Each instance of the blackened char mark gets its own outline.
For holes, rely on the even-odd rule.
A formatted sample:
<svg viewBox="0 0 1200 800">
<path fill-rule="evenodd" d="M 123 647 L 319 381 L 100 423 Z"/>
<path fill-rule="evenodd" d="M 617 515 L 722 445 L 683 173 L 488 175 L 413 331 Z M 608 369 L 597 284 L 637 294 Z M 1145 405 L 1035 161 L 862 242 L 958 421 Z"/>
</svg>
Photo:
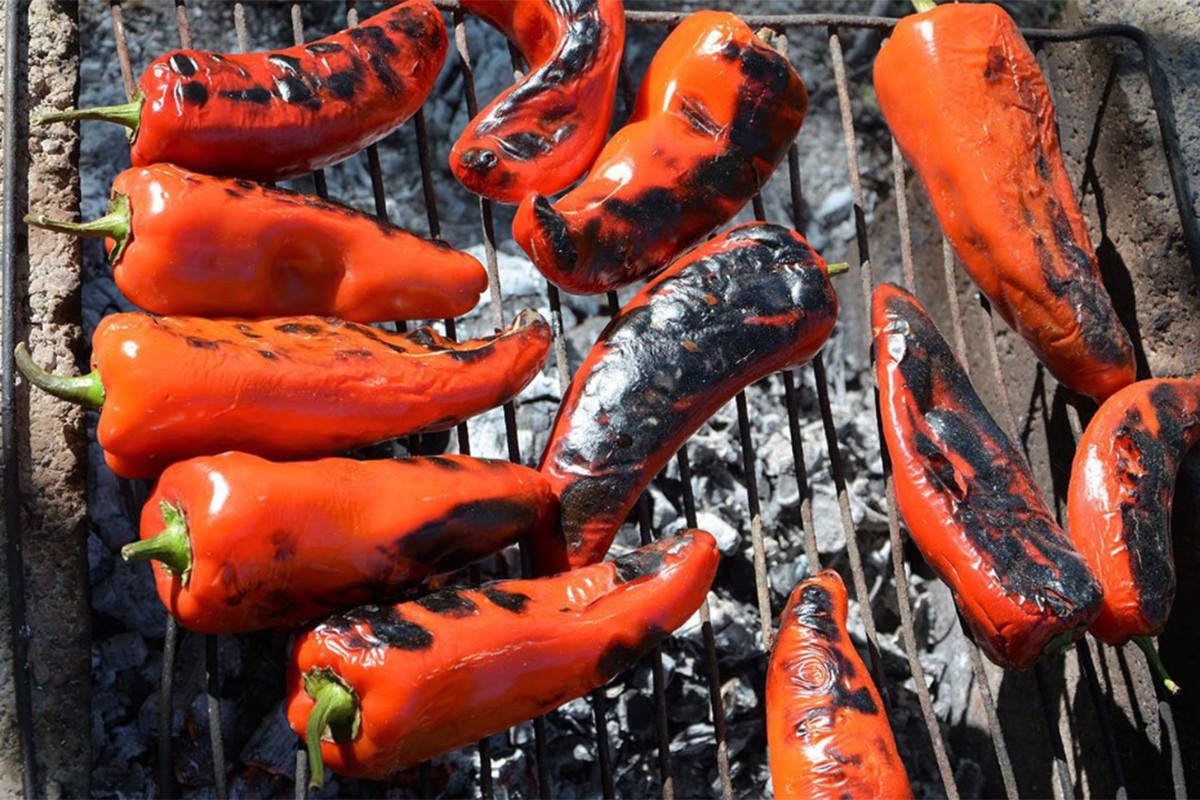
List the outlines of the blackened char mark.
<svg viewBox="0 0 1200 800">
<path fill-rule="evenodd" d="M 578 263 L 579 257 L 571 232 L 565 220 L 555 211 L 546 197 L 537 195 L 533 203 L 533 212 L 538 224 L 552 249 L 555 267 L 562 272 L 568 274 L 574 271 Z"/>
<path fill-rule="evenodd" d="M 404 619 L 394 607 L 370 604 L 358 607 L 339 615 L 332 616 L 317 626 L 318 630 L 324 629 L 346 634 L 359 624 L 364 624 L 370 630 L 364 643 L 368 647 L 381 645 L 409 651 L 425 650 L 433 646 L 434 636 L 430 631 L 420 625 Z"/>
<path fill-rule="evenodd" d="M 272 98 L 271 92 L 267 89 L 263 87 L 251 87 L 246 89 L 234 90 L 223 90 L 219 93 L 222 97 L 239 102 L 245 102 L 258 105 L 264 105 L 269 104 Z"/>
<path fill-rule="evenodd" d="M 275 326 L 275 330 L 281 333 L 288 334 L 304 334 L 310 336 L 315 336 L 327 331 L 324 327 L 320 325 L 308 323 L 283 323 Z"/>
<path fill-rule="evenodd" d="M 386 55 L 392 55 L 398 52 L 398 48 L 388 36 L 383 29 L 374 25 L 351 28 L 348 33 L 349 37 L 363 48 Z"/>
<path fill-rule="evenodd" d="M 428 567 L 433 571 L 444 571 L 464 566 L 496 552 L 524 532 L 530 530 L 538 519 L 538 510 L 534 503 L 511 498 L 495 498 L 471 501 L 457 505 L 444 515 L 398 537 L 394 545 L 386 549 L 388 557 L 410 559 Z"/>
<path fill-rule="evenodd" d="M 988 48 L 986 65 L 983 78 L 988 82 L 994 82 L 1003 79 L 1011 73 L 1011 68 L 1003 46 L 999 44 L 993 44 Z"/>
<path fill-rule="evenodd" d="M 383 56 L 376 52 L 372 52 L 367 55 L 367 60 L 375 74 L 386 91 L 391 95 L 395 95 L 403 89 L 403 80 L 394 70 L 386 56 Z"/>
<path fill-rule="evenodd" d="M 291 76 L 283 76 L 274 79 L 276 91 L 284 102 L 299 105 L 305 105 L 315 109 L 321 105 L 320 101 L 314 94 L 305 82 L 299 78 Z"/>
<path fill-rule="evenodd" d="M 175 53 L 170 56 L 169 61 L 170 66 L 173 71 L 185 77 L 192 77 L 198 71 L 198 66 L 193 59 L 182 53 Z"/>
<path fill-rule="evenodd" d="M 325 55 L 343 52 L 344 48 L 339 44 L 335 42 L 316 42 L 305 46 L 305 50 L 314 55 Z"/>
<path fill-rule="evenodd" d="M 551 145 L 544 137 L 533 131 L 524 131 L 509 134 L 496 140 L 501 150 L 509 157 L 518 161 L 530 161 L 551 151 Z"/>
<path fill-rule="evenodd" d="M 832 593 L 818 584 L 811 584 L 804 587 L 794 613 L 796 621 L 805 628 L 819 635 L 826 641 L 836 644 L 842 639 L 838 623 L 834 616 L 834 605 Z"/>
<path fill-rule="evenodd" d="M 633 665 L 652 649 L 666 639 L 668 632 L 650 625 L 644 632 L 641 639 L 635 643 L 631 644 L 620 642 L 614 642 L 601 656 L 598 662 L 598 667 L 605 684 Z"/>
<path fill-rule="evenodd" d="M 530 599 L 526 594 L 505 591 L 495 586 L 487 586 L 482 589 L 482 593 L 491 603 L 512 613 L 517 614 L 523 613 Z"/>
<path fill-rule="evenodd" d="M 743 48 L 740 58 L 740 67 L 745 80 L 738 90 L 738 100 L 729 139 L 751 158 L 758 158 L 774 163 L 778 161 L 790 143 L 781 133 L 781 126 L 771 123 L 779 118 L 787 105 L 800 102 L 799 85 L 793 78 L 793 71 L 785 58 L 765 46 L 756 45 Z"/>
<path fill-rule="evenodd" d="M 214 350 L 219 348 L 217 341 L 201 339 L 197 337 L 190 336 L 186 336 L 185 339 L 188 345 L 193 348 Z"/>
<path fill-rule="evenodd" d="M 419 458 L 419 462 L 428 464 L 450 472 L 460 472 L 465 469 L 464 465 L 460 462 L 454 459 L 443 456 L 424 456 Z"/>
<path fill-rule="evenodd" d="M 199 81 L 189 81 L 183 83 L 180 88 L 181 96 L 183 100 L 189 104 L 200 107 L 204 106 L 207 102 L 209 98 L 209 94 L 205 85 Z"/>
<path fill-rule="evenodd" d="M 651 577 L 662 571 L 666 564 L 665 555 L 661 547 L 648 547 L 632 551 L 619 557 L 613 561 L 618 583 L 626 583 L 645 578 Z"/>
<path fill-rule="evenodd" d="M 299 75 L 301 70 L 301 64 L 300 60 L 292 56 L 281 53 L 275 53 L 268 56 L 268 62 L 284 70 L 292 75 Z"/>
<path fill-rule="evenodd" d="M 468 597 L 456 590 L 441 590 L 414 600 L 417 604 L 434 613 L 453 618 L 464 618 L 478 613 L 478 606 Z"/>
<path fill-rule="evenodd" d="M 326 80 L 326 84 L 333 95 L 342 100 L 352 100 L 362 86 L 363 80 L 363 74 L 360 66 L 356 63 L 353 68 L 330 74 Z"/>
</svg>

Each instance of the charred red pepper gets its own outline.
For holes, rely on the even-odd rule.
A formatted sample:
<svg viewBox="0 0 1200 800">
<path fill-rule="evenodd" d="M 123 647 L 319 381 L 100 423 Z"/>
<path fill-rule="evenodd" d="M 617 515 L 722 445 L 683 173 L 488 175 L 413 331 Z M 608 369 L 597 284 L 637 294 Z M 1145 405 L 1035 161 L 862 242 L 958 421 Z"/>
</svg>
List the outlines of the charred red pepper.
<svg viewBox="0 0 1200 800">
<path fill-rule="evenodd" d="M 141 308 L 157 314 L 246 317 L 316 314 L 363 322 L 457 317 L 471 309 L 487 286 L 487 273 L 476 259 L 440 241 L 424 239 L 376 217 L 315 197 L 238 180 L 207 177 L 165 163 L 123 171 L 114 182 L 108 215 L 88 223 L 72 224 L 32 215 L 25 218 L 31 224 L 76 235 L 105 237 L 115 281 L 125 297 Z"/>
<path fill-rule="evenodd" d="M 600 561 L 641 492 L 691 434 L 742 388 L 777 370 L 805 363 L 824 345 L 837 318 L 838 304 L 825 263 L 800 235 L 780 226 L 751 223 L 733 229 L 688 253 L 633 297 L 605 329 L 575 374 L 558 414 L 540 466 L 561 499 L 561 530 L 534 543 L 534 559 L 539 575 Z"/>
<path fill-rule="evenodd" d="M 295 463 L 273 463 L 245 453 L 231 452 L 174 463 L 163 472 L 141 514 L 141 540 L 122 548 L 123 557 L 160 561 L 154 571 L 159 597 L 173 616 L 188 629 L 204 633 L 234 633 L 296 624 L 321 614 L 395 594 L 436 574 L 453 571 L 516 542 L 519 537 L 553 523 L 558 502 L 539 472 L 516 464 L 453 455 L 376 461 L 334 458 Z"/>
<path fill-rule="evenodd" d="M 18 348 L 18 364 L 28 380 L 51 394 L 103 409 L 96 432 L 111 470 L 124 477 L 152 477 L 177 460 L 235 449 L 281 460 L 323 455 L 411 433 L 443 430 L 514 397 L 544 365 L 551 339 L 550 327 L 536 312 L 525 311 L 502 333 L 456 344 L 426 327 L 397 335 L 359 324 L 315 317 L 277 318 L 253 322 L 116 313 L 103 319 L 93 335 L 92 373 L 74 379 L 49 375 L 33 364 L 23 347 Z"/>
<path fill-rule="evenodd" d="M 569 292 L 597 294 L 657 273 L 687 248 L 730 219 L 758 192 L 783 158 L 799 130 L 807 108 L 806 88 L 786 57 L 764 44 L 735 14 L 705 11 L 689 15 L 668 37 L 647 69 L 630 122 L 615 134 L 598 157 L 587 178 L 553 205 L 540 194 L 524 198 L 514 221 L 514 237 L 547 279 Z"/>
<path fill-rule="evenodd" d="M 839 798 L 910 798 L 914 796 L 879 694 L 847 631 L 847 593 L 841 578 L 832 570 L 825 570 L 795 587 L 781 616 L 779 632 L 769 660 L 766 683 L 766 707 L 769 760 L 775 797 L 817 800 Z"/>
<path fill-rule="evenodd" d="M 1049 90 L 1036 60 L 1012 19 L 997 4 L 949 3 L 935 8 L 931 0 L 920 0 L 922 12 L 900 20 L 874 62 L 874 83 L 879 105 L 900 148 L 924 184 L 942 228 L 970 276 L 1009 325 L 1026 340 L 1058 380 L 1076 392 L 1101 400 L 1136 379 L 1133 347 L 1102 284 L 1094 249 L 1063 163 Z"/>
<path fill-rule="evenodd" d="M 713 537 L 695 529 L 660 541 L 610 561 L 551 578 L 495 582 L 478 588 L 445 589 L 411 602 L 388 606 L 369 605 L 328 619 L 296 638 L 289 669 L 288 718 L 294 730 L 307 739 L 314 783 L 322 783 L 324 765 L 351 777 L 384 778 L 405 767 L 468 744 L 546 712 L 605 683 L 629 667 L 681 625 L 699 608 L 715 575 L 719 557 Z"/>
<path fill-rule="evenodd" d="M 1176 585 L 1170 529 L 1176 477 L 1186 454 L 1200 438 L 1200 379 L 1160 379 L 1137 382 L 1110 397 L 1092 418 L 1078 444 L 1068 492 L 1069 529 L 1072 539 L 1097 576 L 1105 596 L 1099 615 L 1088 630 L 1100 640 L 1119 647 L 1132 639 L 1143 649 L 1171 692 L 1178 690 L 1162 668 L 1151 639 L 1164 629 L 1171 609 Z"/>
<path fill-rule="evenodd" d="M 42 117 L 42 122 L 96 119 L 119 123 L 131 129 L 131 162 L 136 168 L 164 161 L 205 173 L 267 181 L 291 178 L 334 164 L 386 136 L 416 112 L 427 97 L 446 57 L 447 38 L 442 15 L 429 0 L 403 0 L 391 8 L 333 36 L 281 50 L 243 54 L 226 54 L 180 49 L 154 59 L 141 78 L 134 99 L 126 105 L 59 112 Z"/>
<path fill-rule="evenodd" d="M 1101 597 L 1097 582 L 1046 504 L 1022 456 L 990 416 L 951 349 L 914 296 L 893 284 L 880 284 L 873 296 L 873 323 L 882 426 L 893 467 L 897 504 L 913 539 L 932 568 L 948 586 L 979 647 L 995 662 L 1005 668 L 1023 669 L 1081 637 L 1100 609 Z"/>
<path fill-rule="evenodd" d="M 621 0 L 463 0 L 459 8 L 488 22 L 515 44 L 529 66 L 529 72 L 473 118 L 450 152 L 450 167 L 460 181 L 473 192 L 501 202 L 517 203 L 530 193 L 555 194 L 575 182 L 592 165 L 605 140 L 611 120 L 624 41 L 625 18 Z"/>
</svg>

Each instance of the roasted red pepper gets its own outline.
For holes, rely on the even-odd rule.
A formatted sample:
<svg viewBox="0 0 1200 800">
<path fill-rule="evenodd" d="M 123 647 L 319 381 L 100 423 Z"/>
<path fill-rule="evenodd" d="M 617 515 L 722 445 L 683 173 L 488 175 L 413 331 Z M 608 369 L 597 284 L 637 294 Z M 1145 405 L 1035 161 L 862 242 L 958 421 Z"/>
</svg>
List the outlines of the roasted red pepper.
<svg viewBox="0 0 1200 800">
<path fill-rule="evenodd" d="M 705 11 L 689 15 L 668 37 L 647 69 L 630 122 L 610 139 L 585 180 L 553 205 L 540 194 L 524 198 L 514 221 L 514 238 L 548 279 L 566 291 L 597 294 L 657 273 L 687 248 L 730 219 L 758 192 L 783 158 L 799 130 L 807 108 L 806 88 L 786 57 L 764 44 L 735 14 Z"/>
<path fill-rule="evenodd" d="M 692 433 L 742 388 L 775 371 L 805 363 L 824 345 L 837 318 L 838 304 L 825 263 L 800 235 L 779 226 L 753 223 L 734 228 L 688 253 L 632 298 L 606 328 L 575 374 L 559 412 L 540 466 L 561 499 L 561 530 L 534 543 L 534 559 L 539 575 L 600 561 L 642 491 Z"/>
<path fill-rule="evenodd" d="M 1029 344 L 1058 380 L 1076 392 L 1101 400 L 1136 379 L 1133 347 L 1103 286 L 1094 250 L 1062 159 L 1049 90 L 1036 61 L 1012 19 L 999 6 L 985 3 L 951 3 L 935 8 L 931 0 L 922 0 L 917 6 L 932 9 L 900 20 L 874 62 L 874 83 L 879 105 L 902 152 L 924 183 L 940 223 L 964 267 L 1001 316 Z"/>
<path fill-rule="evenodd" d="M 435 574 L 450 572 L 502 549 L 530 532 L 554 523 L 558 503 L 544 478 L 534 470 L 516 464 L 453 455 L 376 461 L 333 458 L 299 463 L 273 463 L 245 453 L 232 452 L 175 463 L 164 471 L 141 514 L 141 540 L 122 549 L 125 558 L 149 558 L 161 562 L 154 570 L 159 598 L 184 627 L 203 633 L 234 633 L 295 624 L 318 615 L 395 594 Z"/>
<path fill-rule="evenodd" d="M 981 650 L 1003 668 L 1022 669 L 1078 640 L 1100 609 L 1101 596 L 1096 580 L 1047 506 L 1022 456 L 992 418 L 945 340 L 916 298 L 893 284 L 883 284 L 875 289 L 873 304 L 874 341 L 882 425 L 893 468 L 897 504 L 912 537 L 933 570 L 945 581 Z"/>
<path fill-rule="evenodd" d="M 217 317 L 261 317 L 310 314 L 334 316 L 358 322 L 450 318 L 472 309 L 487 286 L 487 273 L 478 260 L 439 241 L 424 239 L 376 217 L 315 197 L 238 180 L 207 177 L 165 163 L 123 171 L 114 181 L 108 216 L 84 224 L 63 223 L 38 216 L 25 217 L 30 224 L 78 235 L 105 237 L 116 285 L 131 302 L 152 313 Z"/>
<path fill-rule="evenodd" d="M 825 570 L 795 587 L 780 618 L 779 633 L 771 653 L 766 680 L 766 707 L 769 760 L 775 797 L 814 800 L 841 798 L 911 798 L 913 794 L 880 696 L 847 631 L 847 593 L 841 578 L 832 570 Z"/>
<path fill-rule="evenodd" d="M 1151 640 L 1165 627 L 1172 605 L 1176 583 L 1169 529 L 1177 475 L 1185 455 L 1200 438 L 1200 379 L 1159 379 L 1138 382 L 1111 396 L 1092 418 L 1078 444 L 1068 491 L 1069 528 L 1072 539 L 1097 576 L 1105 597 L 1099 614 L 1088 630 L 1099 639 L 1117 647 L 1133 640 L 1145 650 L 1171 691 L 1178 690 L 1163 672 Z"/>
<path fill-rule="evenodd" d="M 241 54 L 223 54 L 191 50 L 177 50 L 154 59 L 140 80 L 133 100 L 126 105 L 52 113 L 42 118 L 42 122 L 96 119 L 120 123 L 131 129 L 131 162 L 134 167 L 166 162 L 210 174 L 270 181 L 295 177 L 342 160 L 389 134 L 416 112 L 428 95 L 446 57 L 447 38 L 442 15 L 429 0 L 403 0 L 391 8 L 331 37 L 276 51 Z"/>
<path fill-rule="evenodd" d="M 327 619 L 296 638 L 289 669 L 288 718 L 294 730 L 307 739 L 314 783 L 323 782 L 323 763 L 350 777 L 384 778 L 405 767 L 468 744 L 539 715 L 606 683 L 638 660 L 690 617 L 702 605 L 720 559 L 712 536 L 695 530 L 656 542 L 614 560 L 551 578 L 503 581 L 476 588 L 447 589 L 395 606 L 367 606 Z"/>
<path fill-rule="evenodd" d="M 529 66 L 529 73 L 495 99 L 471 121 L 450 152 L 450 167 L 461 182 L 471 191 L 500 202 L 516 203 L 532 192 L 552 195 L 572 184 L 589 169 L 603 145 L 610 124 L 624 42 L 625 19 L 621 0 L 462 0 L 460 8 L 485 20 L 514 42 Z"/>
<path fill-rule="evenodd" d="M 72 379 L 49 375 L 33 364 L 23 347 L 18 349 L 18 364 L 28 380 L 52 394 L 98 408 L 103 406 L 96 434 L 112 470 L 123 477 L 152 477 L 177 460 L 235 449 L 281 460 L 323 455 L 412 433 L 442 430 L 514 397 L 544 365 L 551 339 L 550 327 L 536 312 L 524 311 L 503 333 L 457 344 L 426 328 L 399 335 L 354 323 L 315 317 L 277 318 L 254 322 L 116 313 L 103 319 L 93 335 L 92 373 Z"/>
</svg>

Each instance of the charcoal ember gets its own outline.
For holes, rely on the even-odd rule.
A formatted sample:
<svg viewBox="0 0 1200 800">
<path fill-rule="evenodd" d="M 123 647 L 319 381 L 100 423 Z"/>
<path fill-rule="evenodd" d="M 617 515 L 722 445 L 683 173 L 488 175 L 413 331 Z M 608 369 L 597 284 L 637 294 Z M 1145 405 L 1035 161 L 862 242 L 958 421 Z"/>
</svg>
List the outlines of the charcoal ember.
<svg viewBox="0 0 1200 800">
<path fill-rule="evenodd" d="M 94 611 L 116 620 L 127 628 L 135 631 L 144 637 L 160 639 L 164 636 L 167 615 L 158 599 L 149 566 L 143 563 L 129 563 L 118 560 L 113 564 L 113 572 L 92 586 L 92 606 Z"/>
<path fill-rule="evenodd" d="M 303 745 L 289 724 L 282 704 L 264 718 L 241 750 L 239 757 L 243 763 L 255 766 L 275 775 L 286 776 L 294 775 L 297 748 Z"/>
</svg>

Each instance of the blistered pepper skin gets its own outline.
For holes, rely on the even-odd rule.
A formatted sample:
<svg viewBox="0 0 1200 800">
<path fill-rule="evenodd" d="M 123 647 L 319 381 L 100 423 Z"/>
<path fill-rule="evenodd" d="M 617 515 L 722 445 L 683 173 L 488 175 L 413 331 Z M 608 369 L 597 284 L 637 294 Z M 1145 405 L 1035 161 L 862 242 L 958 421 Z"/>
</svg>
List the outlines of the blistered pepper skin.
<svg viewBox="0 0 1200 800">
<path fill-rule="evenodd" d="M 115 179 L 112 192 L 129 200 L 130 234 L 114 256 L 114 239 L 107 240 L 115 281 L 128 300 L 151 313 L 216 317 L 263 317 L 297 315 L 329 315 L 356 322 L 450 318 L 471 310 L 487 287 L 487 274 L 478 260 L 439 241 L 422 238 L 370 215 L 319 198 L 238 180 L 214 178 L 165 164 L 126 170 Z"/>
<path fill-rule="evenodd" d="M 1176 477 L 1185 455 L 1200 438 L 1200 379 L 1157 379 L 1138 382 L 1109 397 L 1091 420 L 1077 446 L 1068 492 L 1069 529 L 1074 542 L 1097 576 L 1104 594 L 1103 606 L 1089 631 L 1101 640 L 1118 647 L 1134 637 L 1155 636 L 1163 630 L 1170 612 L 1176 585 L 1170 529 Z"/>
<path fill-rule="evenodd" d="M 604 143 L 611 121 L 624 42 L 625 18 L 621 0 L 463 0 L 461 9 L 490 23 L 517 46 L 529 67 L 528 73 L 500 95 L 471 121 L 450 152 L 450 167 L 461 183 L 475 193 L 503 203 L 517 203 L 532 192 L 552 196 L 573 183 L 589 169 Z"/>
<path fill-rule="evenodd" d="M 1045 503 L 1022 456 L 990 416 L 951 349 L 915 297 L 893 284 L 880 284 L 873 297 L 874 344 L 882 425 L 893 469 L 898 508 L 924 558 L 951 590 L 957 605 L 983 652 L 1003 668 L 1023 669 L 1081 637 L 1100 609 L 1100 586 Z"/>
<path fill-rule="evenodd" d="M 766 699 L 768 750 L 774 795 L 781 800 L 840 800 L 844 798 L 910 798 L 914 796 L 880 697 L 847 632 L 847 593 L 841 578 L 833 570 L 825 570 L 795 587 L 780 618 L 780 629 L 767 668 Z"/>
<path fill-rule="evenodd" d="M 405 767 L 468 744 L 546 712 L 605 683 L 629 667 L 683 623 L 702 604 L 720 559 L 712 536 L 695 530 L 659 541 L 614 560 L 553 578 L 504 581 L 477 588 L 441 590 L 415 601 L 391 606 L 367 606 L 326 620 L 296 638 L 289 670 L 287 715 L 293 729 L 303 736 L 314 702 L 302 686 L 305 673 L 328 668 L 355 693 L 361 723 L 357 737 L 339 743 L 326 738 L 320 747 L 325 763 L 341 775 L 382 779 Z"/>
<path fill-rule="evenodd" d="M 691 434 L 742 388 L 774 371 L 808 362 L 824 344 L 837 318 L 838 304 L 825 263 L 800 235 L 780 226 L 751 223 L 734 228 L 688 253 L 632 298 L 607 326 L 575 374 L 556 419 L 540 467 L 561 499 L 561 530 L 533 545 L 534 559 L 539 575 L 587 565 L 603 558 L 619 528 L 643 490 Z"/>
<path fill-rule="evenodd" d="M 106 397 L 96 433 L 111 470 L 124 477 L 153 477 L 171 462 L 235 449 L 278 460 L 319 456 L 408 434 L 441 430 L 513 398 L 545 364 L 551 337 L 549 325 L 535 312 L 525 311 L 506 330 L 493 336 L 455 344 L 425 327 L 406 334 L 392 334 L 358 324 L 317 317 L 277 318 L 251 322 L 116 313 L 103 319 L 94 334 L 92 363 L 103 383 Z"/>
<path fill-rule="evenodd" d="M 1075 391 L 1100 401 L 1137 378 L 1133 346 L 1101 281 L 1096 256 L 1062 159 L 1049 90 L 1035 58 L 1012 20 L 1000 6 L 984 3 L 948 3 L 899 21 L 874 63 L 874 84 L 881 110 L 902 152 L 924 184 L 940 224 L 966 270 L 1007 323 L 1024 338 L 1059 381 Z"/>
<path fill-rule="evenodd" d="M 547 279 L 566 291 L 583 294 L 605 292 L 654 274 L 717 227 L 729 221 L 764 185 L 797 135 L 807 109 L 807 90 L 787 58 L 769 47 L 732 13 L 704 11 L 689 15 L 666 39 L 646 71 L 630 122 L 615 134 L 600 154 L 586 179 L 554 204 L 540 194 L 524 198 L 514 220 L 514 238 Z"/>
<path fill-rule="evenodd" d="M 200 633 L 237 633 L 297 624 L 315 616 L 395 594 L 436 574 L 453 571 L 516 542 L 518 538 L 553 522 L 558 502 L 538 471 L 515 464 L 453 455 L 373 461 L 334 458 L 292 463 L 274 463 L 249 454 L 233 452 L 176 463 L 165 469 L 141 514 L 141 537 L 144 542 L 164 532 L 163 503 L 184 515 L 192 562 L 185 577 L 157 563 L 154 572 L 160 601 L 183 626 Z"/>
<path fill-rule="evenodd" d="M 137 85 L 144 101 L 130 152 L 133 167 L 168 162 L 209 174 L 270 181 L 292 178 L 343 160 L 396 129 L 420 108 L 433 86 L 446 55 L 448 41 L 442 15 L 429 0 L 405 0 L 345 31 L 313 42 L 275 51 L 241 54 L 222 54 L 183 49 L 161 56 L 151 63 Z"/>
</svg>

